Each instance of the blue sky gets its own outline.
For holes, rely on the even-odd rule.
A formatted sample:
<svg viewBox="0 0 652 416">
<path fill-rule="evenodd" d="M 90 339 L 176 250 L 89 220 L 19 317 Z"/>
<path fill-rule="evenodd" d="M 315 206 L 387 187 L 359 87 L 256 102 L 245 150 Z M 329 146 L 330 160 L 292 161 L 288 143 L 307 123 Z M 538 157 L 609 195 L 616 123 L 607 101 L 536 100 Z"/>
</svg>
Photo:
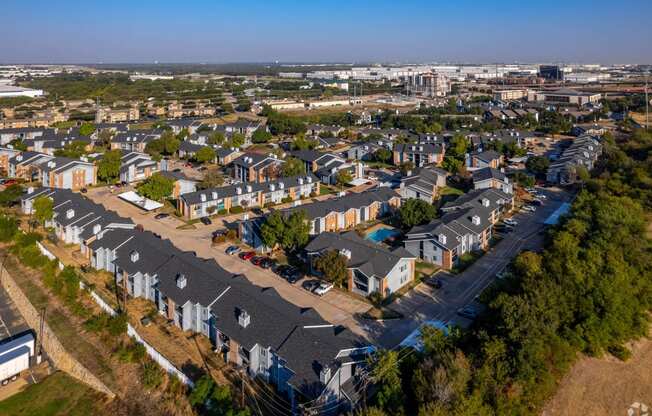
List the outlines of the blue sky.
<svg viewBox="0 0 652 416">
<path fill-rule="evenodd" d="M 70 63 L 125 62 L 202 62 L 213 63 L 236 62 L 367 62 L 420 61 L 483 62 L 551 62 L 652 63 L 652 25 L 644 20 L 652 15 L 652 0 L 550 0 L 544 1 L 524 0 L 481 1 L 353 0 L 251 0 L 247 1 L 199 0 L 105 0 L 2 0 L 0 32 L 0 62 Z"/>
</svg>

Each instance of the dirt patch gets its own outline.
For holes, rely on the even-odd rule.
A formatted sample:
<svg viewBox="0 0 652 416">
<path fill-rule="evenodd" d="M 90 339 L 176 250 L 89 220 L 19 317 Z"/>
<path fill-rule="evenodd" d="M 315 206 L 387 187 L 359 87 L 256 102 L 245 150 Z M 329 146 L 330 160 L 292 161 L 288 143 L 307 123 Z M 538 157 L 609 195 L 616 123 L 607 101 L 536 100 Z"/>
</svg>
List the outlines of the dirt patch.
<svg viewBox="0 0 652 416">
<path fill-rule="evenodd" d="M 628 407 L 636 402 L 652 406 L 652 339 L 644 339 L 630 345 L 633 353 L 632 358 L 625 363 L 610 356 L 599 358 L 583 358 L 577 362 L 561 382 L 556 394 L 547 405 L 541 415 L 545 416 L 606 415 L 627 415 Z"/>
</svg>

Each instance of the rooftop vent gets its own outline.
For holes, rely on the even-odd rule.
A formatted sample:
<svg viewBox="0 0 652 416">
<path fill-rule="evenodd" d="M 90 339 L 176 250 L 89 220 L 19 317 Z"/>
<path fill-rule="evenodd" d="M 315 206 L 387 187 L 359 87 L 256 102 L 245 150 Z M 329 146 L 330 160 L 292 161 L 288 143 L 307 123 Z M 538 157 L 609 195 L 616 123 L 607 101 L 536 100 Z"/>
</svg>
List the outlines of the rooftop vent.
<svg viewBox="0 0 652 416">
<path fill-rule="evenodd" d="M 98 234 L 101 230 L 101 225 L 99 224 L 95 224 L 93 228 L 93 233 L 94 235 Z"/>
<path fill-rule="evenodd" d="M 439 242 L 443 243 L 441 244 L 446 244 L 447 240 L 447 239 L 446 235 L 442 234 L 440 234 L 438 238 Z"/>
<path fill-rule="evenodd" d="M 130 260 L 134 263 L 138 261 L 139 259 L 139 252 L 135 250 L 133 250 L 130 254 Z"/>
<path fill-rule="evenodd" d="M 272 183 L 272 184 L 269 185 L 269 190 L 271 191 L 275 191 L 276 187 L 276 185 Z"/>
<path fill-rule="evenodd" d="M 303 185 L 303 178 L 299 178 L 298 180 L 298 184 L 301 185 Z"/>
<path fill-rule="evenodd" d="M 246 188 L 247 193 L 251 193 L 252 191 L 252 187 L 251 185 L 247 185 Z"/>
<path fill-rule="evenodd" d="M 205 202 L 206 200 L 206 195 L 202 193 L 201 195 L 200 193 L 200 198 L 201 202 Z"/>
<path fill-rule="evenodd" d="M 474 215 L 472 218 L 472 223 L 477 226 L 479 226 L 481 221 L 480 217 L 478 215 Z"/>
<path fill-rule="evenodd" d="M 66 217 L 69 219 L 73 218 L 75 214 L 75 213 L 74 209 L 68 209 L 66 212 Z"/>
<path fill-rule="evenodd" d="M 282 189 L 280 190 L 284 189 L 285 186 L 283 182 L 279 182 L 278 187 L 279 185 L 279 189 Z"/>
<path fill-rule="evenodd" d="M 238 315 L 238 324 L 244 328 L 247 328 L 250 323 L 251 319 L 251 318 L 248 312 L 244 310 L 240 310 L 240 312 Z"/>
<path fill-rule="evenodd" d="M 185 275 L 186 274 L 179 274 L 177 275 L 176 280 L 176 284 L 179 289 L 182 289 L 186 287 L 187 283 L 187 279 Z"/>
<path fill-rule="evenodd" d="M 214 191 L 210 194 L 212 195 L 212 199 L 214 199 L 214 200 L 218 198 L 218 193 L 215 191 Z"/>
<path fill-rule="evenodd" d="M 339 253 L 345 257 L 350 260 L 352 255 L 351 251 L 349 249 L 343 248 L 345 249 L 341 249 Z"/>
<path fill-rule="evenodd" d="M 326 385 L 331 378 L 331 371 L 330 367 L 326 366 L 324 366 L 320 371 L 320 382 Z"/>
<path fill-rule="evenodd" d="M 490 206 L 490 202 L 487 198 L 483 198 L 481 202 L 483 207 L 488 207 Z"/>
<path fill-rule="evenodd" d="M 242 193 L 242 189 L 241 187 L 237 187 L 236 189 L 236 193 L 237 195 L 241 195 Z"/>
</svg>

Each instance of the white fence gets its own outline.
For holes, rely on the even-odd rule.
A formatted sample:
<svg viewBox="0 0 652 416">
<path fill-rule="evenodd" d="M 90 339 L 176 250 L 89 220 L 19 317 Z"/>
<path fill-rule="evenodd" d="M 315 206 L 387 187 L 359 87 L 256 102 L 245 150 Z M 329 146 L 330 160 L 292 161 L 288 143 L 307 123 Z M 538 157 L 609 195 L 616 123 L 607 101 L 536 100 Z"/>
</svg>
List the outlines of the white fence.
<svg viewBox="0 0 652 416">
<path fill-rule="evenodd" d="M 153 347 L 144 340 L 137 332 L 129 322 L 127 325 L 127 334 L 145 347 L 147 353 L 153 361 L 163 368 L 166 372 L 175 376 L 184 384 L 192 388 L 194 384 L 184 373 L 175 367 L 172 363 Z M 90 290 L 89 292 L 91 296 L 103 311 L 114 317 L 118 313 L 108 304 L 94 291 Z M 82 282 L 80 282 L 80 286 L 82 289 L 86 289 L 86 285 Z"/>
<path fill-rule="evenodd" d="M 39 249 L 43 255 L 47 257 L 51 260 L 57 260 L 58 262 L 58 266 L 60 270 L 63 270 L 64 266 L 62 262 L 58 260 L 58 258 L 39 242 L 37 240 L 36 244 Z"/>
</svg>

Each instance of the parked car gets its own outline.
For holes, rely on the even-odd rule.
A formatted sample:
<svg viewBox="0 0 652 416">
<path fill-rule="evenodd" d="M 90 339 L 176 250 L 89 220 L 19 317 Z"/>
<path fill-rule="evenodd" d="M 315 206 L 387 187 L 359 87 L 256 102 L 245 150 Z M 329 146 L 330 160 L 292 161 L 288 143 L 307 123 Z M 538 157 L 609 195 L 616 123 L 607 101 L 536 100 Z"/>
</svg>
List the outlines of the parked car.
<svg viewBox="0 0 652 416">
<path fill-rule="evenodd" d="M 314 291 L 315 294 L 319 296 L 323 296 L 328 292 L 333 289 L 334 285 L 332 283 L 322 282 Z"/>
<path fill-rule="evenodd" d="M 458 315 L 468 319 L 473 319 L 477 318 L 479 314 L 477 310 L 477 309 L 470 305 L 468 305 L 461 308 L 456 311 Z"/>
<path fill-rule="evenodd" d="M 234 246 L 229 246 L 225 251 L 226 254 L 233 255 L 241 251 L 240 247 L 233 245 Z"/>
<path fill-rule="evenodd" d="M 259 256 L 255 256 L 250 259 L 251 263 L 257 266 L 260 266 L 261 262 L 263 261 L 264 257 Z"/>
<path fill-rule="evenodd" d="M 211 219 L 207 217 L 201 217 L 200 220 L 204 225 L 211 225 L 212 223 Z"/>
<path fill-rule="evenodd" d="M 306 290 L 310 292 L 313 292 L 320 285 L 320 281 L 315 279 L 310 279 L 312 280 L 306 280 L 302 285 L 302 287 Z"/>
<path fill-rule="evenodd" d="M 176 168 L 172 170 L 172 172 L 176 172 L 177 173 L 183 171 L 179 168 Z"/>
<path fill-rule="evenodd" d="M 250 251 L 248 252 L 244 252 L 240 254 L 240 258 L 246 261 L 247 261 L 254 257 L 255 256 L 255 252 L 254 251 Z"/>
<path fill-rule="evenodd" d="M 155 214 L 155 219 L 160 220 L 169 217 L 169 214 L 165 213 L 160 213 L 156 215 Z"/>
<path fill-rule="evenodd" d="M 532 200 L 531 203 L 532 204 L 536 206 L 541 206 L 543 205 L 543 201 L 540 199 L 536 198 Z"/>
<path fill-rule="evenodd" d="M 443 284 L 443 283 L 440 279 L 435 277 L 436 276 L 430 276 L 424 280 L 424 283 L 429 286 L 434 287 L 432 288 L 438 289 L 442 288 Z"/>
<path fill-rule="evenodd" d="M 212 232 L 212 236 L 213 238 L 218 237 L 225 235 L 226 235 L 227 231 L 228 230 L 223 229 L 219 229 Z"/>
<path fill-rule="evenodd" d="M 14 179 L 7 179 L 3 184 L 3 185 L 8 186 L 16 184 L 18 182 Z"/>
<path fill-rule="evenodd" d="M 533 192 L 533 196 L 537 197 L 535 198 L 543 199 L 547 199 L 547 196 L 544 194 L 539 192 L 535 192 L 534 194 Z"/>
<path fill-rule="evenodd" d="M 514 226 L 518 225 L 518 223 L 517 221 L 510 218 L 507 218 L 503 220 L 504 223 L 509 226 Z"/>
<path fill-rule="evenodd" d="M 300 280 L 302 276 L 301 275 L 299 271 L 296 271 L 296 272 L 288 274 L 285 278 L 286 281 L 291 284 L 294 284 Z"/>
<path fill-rule="evenodd" d="M 272 259 L 268 257 L 264 257 L 262 261 L 260 262 L 259 266 L 264 269 L 268 269 L 274 266 L 275 260 Z"/>
<path fill-rule="evenodd" d="M 80 192 L 84 194 L 88 192 L 87 188 L 82 188 L 81 187 Z"/>
<path fill-rule="evenodd" d="M 523 212 L 524 211 L 530 212 L 534 212 L 536 211 L 536 207 L 530 205 L 526 205 L 522 207 Z"/>
</svg>

